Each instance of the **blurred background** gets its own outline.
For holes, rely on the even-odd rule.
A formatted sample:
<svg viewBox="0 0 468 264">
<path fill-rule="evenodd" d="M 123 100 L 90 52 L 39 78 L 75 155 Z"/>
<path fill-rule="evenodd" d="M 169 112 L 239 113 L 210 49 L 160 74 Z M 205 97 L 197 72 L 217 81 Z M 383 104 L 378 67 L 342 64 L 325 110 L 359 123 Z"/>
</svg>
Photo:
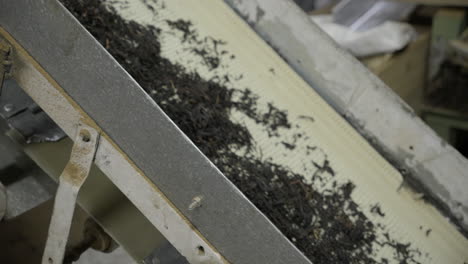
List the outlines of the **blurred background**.
<svg viewBox="0 0 468 264">
<path fill-rule="evenodd" d="M 310 17 L 316 23 L 336 41 L 340 46 L 349 51 L 389 86 L 429 125 L 443 138 L 455 147 L 466 157 L 468 156 L 468 46 L 467 12 L 468 0 L 411 0 L 401 1 L 379 0 L 294 0 Z"/>
</svg>

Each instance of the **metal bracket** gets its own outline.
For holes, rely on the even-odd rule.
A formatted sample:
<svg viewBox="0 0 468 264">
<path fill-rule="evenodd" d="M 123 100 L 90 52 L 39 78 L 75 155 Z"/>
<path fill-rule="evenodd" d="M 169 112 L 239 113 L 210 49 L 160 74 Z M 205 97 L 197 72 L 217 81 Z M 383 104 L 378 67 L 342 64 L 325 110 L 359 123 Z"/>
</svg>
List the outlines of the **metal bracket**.
<svg viewBox="0 0 468 264">
<path fill-rule="evenodd" d="M 42 264 L 58 264 L 63 262 L 64 256 L 72 221 L 78 193 L 89 174 L 92 164 L 94 160 L 99 138 L 98 132 L 93 128 L 83 125 L 79 125 L 69 161 L 59 178 L 59 184 L 56 195 L 46 244 L 42 260 Z"/>
</svg>

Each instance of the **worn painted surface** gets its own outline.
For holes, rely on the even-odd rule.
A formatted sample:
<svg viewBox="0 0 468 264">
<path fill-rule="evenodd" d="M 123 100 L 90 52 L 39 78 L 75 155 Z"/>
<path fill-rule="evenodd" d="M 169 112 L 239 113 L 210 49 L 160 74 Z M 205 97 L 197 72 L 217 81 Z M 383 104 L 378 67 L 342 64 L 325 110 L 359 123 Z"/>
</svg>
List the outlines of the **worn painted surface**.
<svg viewBox="0 0 468 264">
<path fill-rule="evenodd" d="M 167 239 L 185 256 L 193 263 L 225 263 L 221 256 L 201 236 L 187 220 L 183 219 L 156 187 L 148 184 L 149 181 L 143 175 L 113 143 L 106 134 L 101 131 L 102 135 L 99 140 L 99 147 L 96 152 L 95 163 L 110 179 L 134 204 Z M 23 50 L 16 44 L 17 48 L 14 55 L 15 65 L 13 76 L 20 85 L 43 110 L 70 136 L 75 135 L 78 123 L 85 123 L 97 129 L 93 121 L 77 106 L 36 62 Z M 205 255 L 199 256 L 194 248 L 201 245 L 205 250 Z M 14 41 L 6 32 L 2 32 L 0 27 L 0 33 L 10 41 Z"/>
<path fill-rule="evenodd" d="M 303 13 L 293 2 L 277 0 L 224 0 L 250 24 L 253 29 L 275 48 L 297 73 L 343 116 L 383 155 L 418 187 L 425 189 L 463 228 L 468 229 L 468 193 L 464 190 L 468 184 L 468 161 L 457 151 L 441 139 L 415 115 L 412 109 L 407 105 L 389 88 L 346 51 L 342 50 Z"/>
<path fill-rule="evenodd" d="M 84 127 L 80 125 L 76 137 L 72 150 L 71 157 L 64 170 L 59 178 L 59 184 L 55 198 L 47 240 L 42 260 L 42 264 L 62 263 L 64 258 L 67 244 L 72 224 L 78 193 L 88 176 L 91 169 L 96 151 L 99 135 L 97 131 L 90 127 Z"/>
</svg>

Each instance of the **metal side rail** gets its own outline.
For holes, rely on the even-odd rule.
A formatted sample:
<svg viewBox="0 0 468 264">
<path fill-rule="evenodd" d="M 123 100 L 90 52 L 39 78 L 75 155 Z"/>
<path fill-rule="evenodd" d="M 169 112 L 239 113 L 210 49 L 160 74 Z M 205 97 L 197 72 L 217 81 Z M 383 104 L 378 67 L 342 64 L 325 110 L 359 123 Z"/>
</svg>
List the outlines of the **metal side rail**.
<svg viewBox="0 0 468 264">
<path fill-rule="evenodd" d="M 86 124 L 99 132 L 100 136 L 94 162 L 100 169 L 190 263 L 311 263 L 194 145 L 163 112 L 131 77 L 79 23 L 57 0 L 42 0 L 34 1 L 22 0 L 12 1 L 0 0 L 0 33 L 11 45 L 12 77 L 20 86 L 49 116 L 70 137 L 74 137 L 78 124 Z"/>
</svg>

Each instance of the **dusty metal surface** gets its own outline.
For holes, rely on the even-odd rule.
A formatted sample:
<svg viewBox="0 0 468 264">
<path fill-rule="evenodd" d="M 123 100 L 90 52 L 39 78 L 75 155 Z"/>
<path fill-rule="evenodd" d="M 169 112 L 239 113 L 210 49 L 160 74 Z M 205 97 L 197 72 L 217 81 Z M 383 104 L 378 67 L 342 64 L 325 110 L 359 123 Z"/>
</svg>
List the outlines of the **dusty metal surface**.
<svg viewBox="0 0 468 264">
<path fill-rule="evenodd" d="M 464 191 L 468 183 L 466 172 L 468 168 L 468 161 L 457 151 L 434 133 L 392 90 L 347 52 L 340 48 L 323 32 L 291 1 L 272 0 L 223 0 L 250 24 L 252 28 L 277 50 L 294 70 L 320 94 L 336 111 L 342 115 L 382 154 L 398 169 L 418 186 L 427 190 L 448 213 L 466 229 L 468 228 L 468 192 Z"/>
<path fill-rule="evenodd" d="M 99 139 L 99 134 L 95 129 L 79 124 L 75 141 L 72 150 L 71 157 L 64 170 L 59 178 L 59 184 L 55 198 L 54 205 L 48 232 L 48 236 L 42 260 L 43 264 L 63 263 L 63 261 L 74 214 L 78 193 L 88 176 L 95 157 L 96 152 Z"/>
<path fill-rule="evenodd" d="M 55 0 L 2 2 L 0 25 L 14 36 L 61 86 L 51 86 L 37 70 L 43 70 L 26 65 L 23 61 L 14 72 L 15 78 L 23 89 L 70 135 L 77 121 L 81 119 L 96 123 L 104 132 L 96 158 L 96 164 L 112 180 L 178 250 L 192 263 L 221 263 L 226 261 L 217 251 L 229 261 L 237 263 L 310 263 L 305 257 L 215 168 L 129 76 L 110 56 Z M 190 211 L 189 207 L 194 197 L 204 196 L 201 206 Z M 71 98 L 80 106 L 70 103 Z M 18 16 L 25 18 L 19 22 Z"/>
</svg>

